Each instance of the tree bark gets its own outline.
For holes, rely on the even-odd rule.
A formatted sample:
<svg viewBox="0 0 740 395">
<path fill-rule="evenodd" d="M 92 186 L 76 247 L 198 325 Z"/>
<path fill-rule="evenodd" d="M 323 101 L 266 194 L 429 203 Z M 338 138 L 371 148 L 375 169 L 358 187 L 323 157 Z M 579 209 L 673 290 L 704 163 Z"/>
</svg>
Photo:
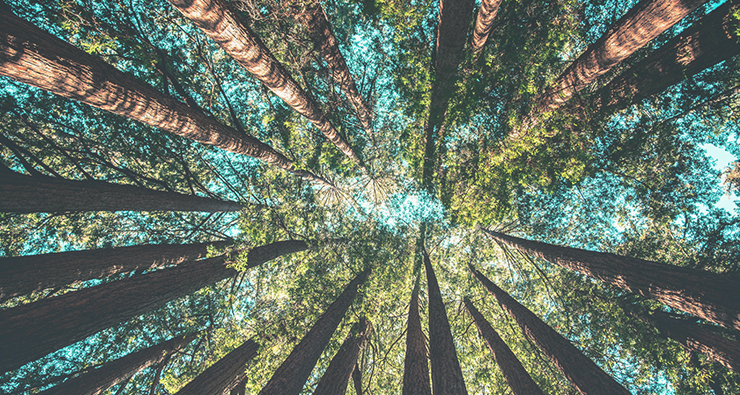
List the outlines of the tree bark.
<svg viewBox="0 0 740 395">
<path fill-rule="evenodd" d="M 0 257 L 0 302 L 18 296 L 45 289 L 74 283 L 80 281 L 105 278 L 116 274 L 131 272 L 137 270 L 147 270 L 181 263 L 203 257 L 207 254 L 208 246 L 221 247 L 228 245 L 230 241 L 210 243 L 162 245 L 148 245 L 65 252 L 48 254 L 13 257 L 6 258 Z"/>
<path fill-rule="evenodd" d="M 196 335 L 189 335 L 178 337 L 140 351 L 132 353 L 107 363 L 101 367 L 66 381 L 41 393 L 45 395 L 96 395 L 101 394 L 111 387 L 129 378 L 144 369 L 162 362 L 166 356 L 188 344 L 194 339 Z"/>
<path fill-rule="evenodd" d="M 614 24 L 601 38 L 591 45 L 587 49 L 574 63 L 569 66 L 543 95 L 535 100 L 534 115 L 554 110 L 568 101 L 577 93 L 588 86 L 598 78 L 686 16 L 707 0 L 642 0 Z"/>
<path fill-rule="evenodd" d="M 466 395 L 467 393 L 460 366 L 457 357 L 453 338 L 438 283 L 426 251 L 424 251 L 424 260 L 427 276 L 429 299 L 429 345 L 432 379 L 432 386 L 434 395 L 454 395 L 461 394 Z"/>
<path fill-rule="evenodd" d="M 220 46 L 245 69 L 252 74 L 290 107 L 313 123 L 320 131 L 346 155 L 361 166 L 361 161 L 344 138 L 338 132 L 329 121 L 312 96 L 303 90 L 254 33 L 225 0 L 169 0 L 173 5 Z"/>
<path fill-rule="evenodd" d="M 428 364 L 427 348 L 422 329 L 419 311 L 419 304 L 418 297 L 420 284 L 420 274 L 415 283 L 410 300 L 409 310 L 407 322 L 406 345 L 406 350 L 404 364 L 404 374 L 402 395 L 431 395 L 431 388 Z"/>
<path fill-rule="evenodd" d="M 505 292 L 490 281 L 477 270 L 473 272 L 477 279 L 497 300 L 502 307 L 514 319 L 524 332 L 578 390 L 582 395 L 614 395 L 618 394 L 629 395 L 629 392 L 571 344 L 571 343 L 525 307 L 520 304 Z"/>
<path fill-rule="evenodd" d="M 370 273 L 368 268 L 353 279 L 338 298 L 331 304 L 273 375 L 271 379 L 259 393 L 261 395 L 295 395 L 299 394 L 319 358 L 358 292 L 358 288 L 364 283 Z"/>
<path fill-rule="evenodd" d="M 187 295 L 199 289 L 234 275 L 238 272 L 226 266 L 226 258 L 222 256 L 185 263 L 176 266 L 68 293 L 63 295 L 0 311 L 0 373 L 7 372 L 108 328 L 160 307 L 168 302 Z"/>
<path fill-rule="evenodd" d="M 537 395 L 544 394 L 524 368 L 521 363 L 506 344 L 468 298 L 465 298 L 465 305 L 475 324 L 481 336 L 485 341 L 493 355 L 495 361 L 501 370 L 514 395 Z"/>
<path fill-rule="evenodd" d="M 257 355 L 259 346 L 254 340 L 250 339 L 218 361 L 203 372 L 177 392 L 178 395 L 217 395 L 228 394 L 232 388 L 236 387 L 241 381 L 245 368 L 246 363 Z"/>
<path fill-rule="evenodd" d="M 474 55 L 477 58 L 484 47 L 489 37 L 492 27 L 494 21 L 501 3 L 501 0 L 482 0 L 480 8 L 476 19 L 473 38 L 471 44 L 471 48 Z"/>
<path fill-rule="evenodd" d="M 357 359 L 364 344 L 372 329 L 366 319 L 362 318 L 354 327 L 348 336 L 322 376 L 312 395 L 345 395 L 350 378 L 355 368 Z"/>
<path fill-rule="evenodd" d="M 729 328 L 740 329 L 740 281 L 737 277 L 670 265 L 612 254 L 558 246 L 509 236 L 484 229 L 483 231 L 496 239 L 525 253 L 603 281 L 614 286 L 654 299 L 674 308 Z"/>
<path fill-rule="evenodd" d="M 250 156 L 276 166 L 304 178 L 329 185 L 326 181 L 307 171 L 295 169 L 293 163 L 280 153 L 253 137 L 244 135 L 170 96 L 164 94 L 149 85 L 89 54 L 45 32 L 5 10 L 0 10 L 0 74 L 47 91 L 120 115 L 205 144 L 212 145 L 228 151 Z"/>
</svg>

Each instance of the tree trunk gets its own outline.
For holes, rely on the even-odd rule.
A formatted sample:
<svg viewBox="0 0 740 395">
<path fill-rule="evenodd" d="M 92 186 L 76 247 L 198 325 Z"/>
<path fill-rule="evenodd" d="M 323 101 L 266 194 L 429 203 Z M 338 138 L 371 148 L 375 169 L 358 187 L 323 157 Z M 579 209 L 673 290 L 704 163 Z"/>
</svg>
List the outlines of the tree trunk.
<svg viewBox="0 0 740 395">
<path fill-rule="evenodd" d="M 654 299 L 674 308 L 729 328 L 740 329 L 740 281 L 736 276 L 720 274 L 658 263 L 650 261 L 611 254 L 553 245 L 509 236 L 484 229 L 485 232 L 496 239 L 525 253 L 603 281 L 614 286 Z"/>
<path fill-rule="evenodd" d="M 315 365 L 355 297 L 359 288 L 365 281 L 370 273 L 368 268 L 353 279 L 338 298 L 331 304 L 273 375 L 271 379 L 259 393 L 261 395 L 298 395 L 302 389 Z"/>
<path fill-rule="evenodd" d="M 354 327 L 348 336 L 322 376 L 312 395 L 345 395 L 350 378 L 355 368 L 357 359 L 364 344 L 372 329 L 366 319 L 362 318 Z"/>
<path fill-rule="evenodd" d="M 319 130 L 347 156 L 360 165 L 360 160 L 346 141 L 331 124 L 312 96 L 306 93 L 237 14 L 231 6 L 223 0 L 169 0 L 173 5 L 220 46 L 245 69 L 252 74 L 290 107 L 313 123 Z"/>
<path fill-rule="evenodd" d="M 669 87 L 705 69 L 732 57 L 740 53 L 740 44 L 735 36 L 732 13 L 737 11 L 738 7 L 727 2 L 704 17 L 643 60 L 621 74 L 596 92 L 589 100 L 589 104 L 597 113 L 610 114 L 648 97 L 662 92 Z"/>
<path fill-rule="evenodd" d="M 431 388 L 428 364 L 427 348 L 425 341 L 420 318 L 418 297 L 420 284 L 420 274 L 416 280 L 414 288 L 412 292 L 410 303 L 407 323 L 406 344 L 406 349 L 404 365 L 404 374 L 402 395 L 431 395 Z"/>
<path fill-rule="evenodd" d="M 250 339 L 218 361 L 203 372 L 177 392 L 178 395 L 217 395 L 228 394 L 232 388 L 236 387 L 241 381 L 245 368 L 246 363 L 257 355 L 259 346 L 254 340 Z"/>
<path fill-rule="evenodd" d="M 475 324 L 480 334 L 484 339 L 492 353 L 495 361 L 501 370 L 514 395 L 544 395 L 542 391 L 532 379 L 514 354 L 489 323 L 475 307 L 469 299 L 465 297 L 465 305 Z"/>
<path fill-rule="evenodd" d="M 186 263 L 176 266 L 68 293 L 63 295 L 0 311 L 0 374 L 12 370 L 52 352 L 72 344 L 105 329 L 160 307 L 168 302 L 187 295 L 199 289 L 236 274 L 236 270 L 227 267 L 225 258 L 221 256 Z"/>
<path fill-rule="evenodd" d="M 353 387 L 354 385 L 355 393 L 357 395 L 362 395 L 363 390 L 362 385 L 362 375 L 359 364 L 356 364 L 352 373 Z"/>
<path fill-rule="evenodd" d="M 10 298 L 49 288 L 70 284 L 80 281 L 105 278 L 116 274 L 131 272 L 137 270 L 147 270 L 181 263 L 203 257 L 207 254 L 208 246 L 220 247 L 228 245 L 230 241 L 211 243 L 160 245 L 148 245 L 88 250 L 4 258 L 0 256 L 0 302 Z"/>
<path fill-rule="evenodd" d="M 159 91 L 130 75 L 122 72 L 101 60 L 45 32 L 5 10 L 0 11 L 0 74 L 47 91 L 93 106 L 205 144 L 212 145 L 231 152 L 247 155 L 274 165 L 299 176 L 328 185 L 326 181 L 307 171 L 295 169 L 293 163 L 280 153 L 253 137 L 244 135 L 195 109 Z"/>
<path fill-rule="evenodd" d="M 587 49 L 577 60 L 566 69 L 554 83 L 542 96 L 535 100 L 534 114 L 555 110 L 612 68 L 641 48 L 704 3 L 707 0 L 642 0 L 615 23 L 601 38 L 591 45 Z"/>
<path fill-rule="evenodd" d="M 478 57 L 485 45 L 488 39 L 497 13 L 502 0 L 482 0 L 475 24 L 474 33 L 471 45 L 472 52 L 476 58 Z"/>
<path fill-rule="evenodd" d="M 424 251 L 424 260 L 427 276 L 429 299 L 429 336 L 433 395 L 448 395 L 467 394 L 467 392 L 458 360 L 450 327 L 438 283 L 426 251 Z"/>
<path fill-rule="evenodd" d="M 368 135 L 372 137 L 372 112 L 358 91 L 354 80 L 341 53 L 327 17 L 321 5 L 317 3 L 309 7 L 297 16 L 297 20 L 307 26 L 309 35 L 316 48 L 331 70 L 334 81 L 342 90 L 354 108 L 361 125 Z"/>
<path fill-rule="evenodd" d="M 188 344 L 194 339 L 196 335 L 189 335 L 176 337 L 170 340 L 112 361 L 105 364 L 101 367 L 66 381 L 41 393 L 45 395 L 96 395 L 101 394 L 111 387 L 129 378 L 144 369 L 162 362 L 166 356 Z"/>
<path fill-rule="evenodd" d="M 582 395 L 614 395 L 618 394 L 629 395 L 629 392 L 577 349 L 566 339 L 559 334 L 533 313 L 523 306 L 481 274 L 477 269 L 473 273 L 478 280 L 497 300 L 502 307 L 514 319 L 524 332 L 578 390 Z"/>
</svg>

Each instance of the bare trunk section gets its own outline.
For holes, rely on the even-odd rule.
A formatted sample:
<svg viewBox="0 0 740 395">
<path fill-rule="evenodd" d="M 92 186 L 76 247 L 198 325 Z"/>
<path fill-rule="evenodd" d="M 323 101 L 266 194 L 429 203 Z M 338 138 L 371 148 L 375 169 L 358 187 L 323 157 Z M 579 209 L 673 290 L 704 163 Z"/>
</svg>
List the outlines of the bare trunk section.
<svg viewBox="0 0 740 395">
<path fill-rule="evenodd" d="M 315 365 L 357 294 L 359 288 L 365 281 L 370 273 L 368 268 L 351 281 L 339 297 L 331 304 L 273 375 L 271 379 L 259 393 L 261 395 L 298 395 L 302 389 Z"/>
<path fill-rule="evenodd" d="M 502 0 L 482 0 L 480 8 L 476 19 L 473 38 L 471 44 L 471 48 L 476 58 L 478 57 L 485 45 L 488 39 L 497 13 Z"/>
<path fill-rule="evenodd" d="M 654 299 L 674 308 L 729 328 L 740 329 L 740 280 L 736 276 L 720 274 L 658 263 L 650 261 L 611 254 L 553 245 L 509 236 L 484 229 L 485 232 L 496 239 L 525 253 L 603 281 L 614 286 Z"/>
<path fill-rule="evenodd" d="M 466 395 L 467 393 L 460 366 L 457 357 L 453 338 L 438 283 L 426 251 L 424 251 L 424 262 L 426 270 L 429 296 L 429 346 L 431 365 L 433 395 L 456 395 L 461 394 Z"/>
<path fill-rule="evenodd" d="M 173 5 L 220 46 L 245 69 L 252 74 L 290 107 L 313 123 L 320 131 L 346 155 L 361 166 L 361 161 L 346 141 L 331 124 L 314 99 L 302 89 L 259 39 L 241 19 L 225 0 L 169 0 Z"/>
<path fill-rule="evenodd" d="M 177 392 L 177 395 L 217 395 L 228 394 L 232 388 L 236 387 L 241 381 L 245 368 L 246 363 L 257 355 L 259 345 L 251 339 L 246 341 L 203 372 Z"/>
<path fill-rule="evenodd" d="M 465 305 L 475 324 L 481 336 L 485 341 L 492 353 L 495 361 L 501 370 L 514 395 L 545 395 L 524 368 L 521 363 L 506 344 L 479 311 L 475 307 L 469 299 L 465 297 Z"/>
<path fill-rule="evenodd" d="M 312 395 L 345 395 L 350 378 L 355 368 L 359 354 L 372 329 L 367 320 L 363 317 L 354 327 L 331 362 L 318 383 Z"/>
<path fill-rule="evenodd" d="M 45 395 L 97 395 L 101 394 L 111 387 L 126 380 L 147 367 L 160 363 L 174 351 L 181 348 L 189 343 L 194 339 L 196 335 L 188 335 L 178 337 L 140 351 L 132 353 L 107 363 L 101 367 L 78 376 L 41 393 Z"/>
<path fill-rule="evenodd" d="M 420 318 L 418 295 L 419 293 L 420 273 L 416 280 L 415 284 L 411 297 L 407 322 L 406 345 L 406 350 L 404 364 L 404 374 L 402 395 L 431 395 L 431 388 L 428 364 L 427 347 L 425 341 Z"/>
<path fill-rule="evenodd" d="M 577 60 L 566 69 L 554 83 L 541 97 L 535 100 L 534 114 L 555 110 L 568 101 L 576 94 L 593 82 L 598 78 L 686 16 L 707 0 L 642 0 L 614 24 L 601 38 L 591 45 L 587 49 Z"/>
<path fill-rule="evenodd" d="M 497 300 L 502 307 L 514 319 L 524 332 L 578 390 L 582 395 L 615 395 L 620 394 L 629 395 L 629 392 L 571 344 L 568 340 L 564 338 L 538 317 L 490 281 L 476 269 L 473 273 L 478 280 Z"/>
<path fill-rule="evenodd" d="M 310 180 L 329 185 L 326 181 L 307 171 L 295 169 L 293 163 L 280 153 L 253 137 L 242 134 L 195 109 L 159 91 L 130 75 L 122 72 L 101 60 L 45 32 L 5 10 L 0 10 L 0 73 L 13 79 L 149 125 L 202 143 L 215 146 L 228 151 L 253 157 Z"/>
<path fill-rule="evenodd" d="M 174 265 L 206 256 L 209 246 L 220 247 L 228 245 L 230 241 L 192 244 L 158 245 L 148 245 L 65 252 L 48 254 L 4 258 L 0 258 L 0 302 L 13 297 L 28 294 L 32 292 L 92 279 L 99 279 L 122 273 L 138 270 L 142 271 L 165 266 Z"/>
<path fill-rule="evenodd" d="M 72 292 L 56 297 L 0 311 L 0 374 L 12 370 L 52 352 L 72 344 L 105 329 L 160 307 L 168 302 L 187 295 L 199 289 L 236 274 L 236 270 L 227 267 L 225 258 L 221 256 L 186 263 L 176 266 Z"/>
</svg>

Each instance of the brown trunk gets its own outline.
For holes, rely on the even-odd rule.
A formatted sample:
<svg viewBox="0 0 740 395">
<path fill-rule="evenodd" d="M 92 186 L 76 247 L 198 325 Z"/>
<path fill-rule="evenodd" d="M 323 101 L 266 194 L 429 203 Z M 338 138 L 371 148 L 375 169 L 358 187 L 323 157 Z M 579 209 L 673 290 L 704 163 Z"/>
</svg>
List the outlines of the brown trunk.
<svg viewBox="0 0 740 395">
<path fill-rule="evenodd" d="M 221 47 L 244 68 L 258 79 L 275 94 L 286 102 L 290 107 L 313 123 L 320 131 L 346 155 L 360 165 L 359 159 L 347 142 L 331 124 L 314 99 L 302 89 L 260 40 L 242 20 L 231 6 L 225 0 L 169 0 L 173 5 Z"/>
<path fill-rule="evenodd" d="M 332 31 L 331 26 L 323 9 L 319 4 L 310 7 L 303 12 L 297 15 L 298 20 L 307 26 L 309 35 L 312 41 L 331 70 L 334 81 L 342 90 L 354 108 L 358 118 L 364 130 L 372 137 L 372 130 L 371 126 L 372 116 L 372 112 L 358 91 L 354 80 L 339 49 L 336 39 Z"/>
<path fill-rule="evenodd" d="M 225 150 L 254 157 L 310 180 L 327 184 L 326 181 L 307 171 L 295 169 L 292 162 L 269 146 L 250 136 L 246 136 L 170 96 L 164 94 L 132 76 L 121 72 L 107 63 L 45 32 L 5 10 L 0 10 L 0 74 L 16 80 L 149 125 L 202 143 L 215 146 Z"/>
<path fill-rule="evenodd" d="M 178 395 L 217 395 L 228 394 L 230 390 L 238 385 L 241 381 L 245 368 L 245 364 L 250 360 L 256 356 L 259 346 L 255 341 L 250 339 L 218 361 L 203 372 L 177 392 Z"/>
<path fill-rule="evenodd" d="M 138 270 L 142 271 L 171 265 L 175 265 L 207 255 L 208 246 L 220 247 L 228 245 L 230 241 L 211 243 L 160 245 L 149 245 L 66 252 L 5 258 L 0 258 L 0 302 L 10 298 L 49 288 L 52 288 L 90 279 L 99 279 L 122 273 Z"/>
<path fill-rule="evenodd" d="M 524 368 L 521 363 L 506 344 L 500 337 L 490 324 L 475 307 L 469 299 L 465 298 L 465 305 L 473 320 L 480 334 L 484 339 L 492 353 L 495 361 L 501 370 L 514 395 L 538 395 L 543 393 Z"/>
<path fill-rule="evenodd" d="M 457 357 L 453 338 L 438 283 L 428 256 L 425 250 L 424 255 L 424 261 L 427 277 L 429 300 L 429 345 L 432 379 L 432 386 L 434 395 L 446 395 L 467 394 L 461 370 Z"/>
<path fill-rule="evenodd" d="M 350 378 L 355 367 L 358 356 L 366 340 L 372 329 L 366 319 L 362 318 L 354 327 L 348 336 L 322 376 L 313 393 L 315 395 L 345 395 Z"/>
<path fill-rule="evenodd" d="M 493 23 L 502 0 L 482 0 L 480 8 L 476 19 L 473 38 L 471 45 L 472 51 L 476 57 L 480 54 L 489 37 Z"/>
<path fill-rule="evenodd" d="M 186 263 L 176 266 L 72 292 L 56 297 L 0 311 L 0 374 L 15 369 L 30 361 L 40 358 L 49 353 L 72 344 L 100 331 L 160 307 L 170 301 L 187 295 L 199 289 L 236 274 L 235 270 L 227 267 L 224 257 L 216 257 Z"/>
<path fill-rule="evenodd" d="M 524 332 L 578 390 L 582 395 L 615 395 L 620 394 L 629 395 L 629 392 L 577 349 L 566 339 L 559 334 L 533 313 L 523 306 L 481 274 L 477 269 L 473 273 L 479 281 L 497 300 L 502 307 L 514 319 Z"/>
<path fill-rule="evenodd" d="M 274 259 L 280 256 L 296 252 L 304 251 L 310 248 L 309 244 L 302 240 L 287 240 L 285 241 L 278 241 L 262 246 L 255 247 L 250 250 L 248 254 L 248 267 L 253 267 Z"/>
<path fill-rule="evenodd" d="M 354 386 L 355 391 L 356 395 L 362 395 L 363 390 L 362 387 L 362 373 L 361 373 L 359 364 L 356 364 L 352 373 L 353 386 Z"/>
<path fill-rule="evenodd" d="M 335 302 L 331 304 L 273 375 L 264 388 L 260 391 L 259 395 L 295 395 L 299 394 L 319 358 L 358 292 L 358 288 L 364 283 L 370 273 L 368 268 L 352 280 Z"/>
<path fill-rule="evenodd" d="M 612 26 L 601 38 L 591 45 L 587 49 L 577 60 L 566 69 L 554 83 L 541 97 L 535 100 L 536 106 L 534 110 L 535 114 L 555 110 L 598 78 L 686 16 L 707 0 L 642 0 Z"/>
<path fill-rule="evenodd" d="M 431 388 L 428 364 L 427 349 L 421 324 L 418 299 L 420 278 L 418 276 L 411 297 L 407 322 L 406 349 L 404 365 L 404 374 L 402 395 L 431 395 Z"/>
<path fill-rule="evenodd" d="M 41 393 L 45 395 L 97 395 L 103 393 L 109 388 L 129 378 L 144 369 L 162 362 L 171 352 L 184 346 L 194 339 L 195 335 L 175 337 L 170 340 L 112 361 L 105 364 L 101 367 L 78 376 Z"/>
<path fill-rule="evenodd" d="M 654 299 L 674 308 L 729 328 L 740 329 L 740 281 L 736 276 L 719 274 L 693 269 L 669 265 L 611 254 L 553 245 L 509 236 L 491 231 L 483 230 L 490 236 L 525 253 L 603 281 L 614 286 Z"/>
</svg>

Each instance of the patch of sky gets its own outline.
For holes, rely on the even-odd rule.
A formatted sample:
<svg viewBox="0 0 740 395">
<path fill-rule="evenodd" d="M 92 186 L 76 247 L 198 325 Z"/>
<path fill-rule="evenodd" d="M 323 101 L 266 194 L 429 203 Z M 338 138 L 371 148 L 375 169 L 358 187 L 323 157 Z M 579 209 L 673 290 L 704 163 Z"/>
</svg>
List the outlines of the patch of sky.
<svg viewBox="0 0 740 395">
<path fill-rule="evenodd" d="M 727 151 L 727 150 L 712 144 L 702 144 L 701 146 L 708 154 L 712 163 L 713 168 L 719 171 L 723 171 L 727 169 L 731 163 L 738 160 L 736 156 Z M 738 207 L 737 202 L 739 197 L 731 191 L 726 189 L 720 200 L 715 205 L 715 207 L 724 209 L 730 212 L 736 211 Z M 722 188 L 723 177 L 717 180 L 720 184 L 720 188 Z M 737 143 L 732 139 L 729 140 L 733 143 Z"/>
</svg>

